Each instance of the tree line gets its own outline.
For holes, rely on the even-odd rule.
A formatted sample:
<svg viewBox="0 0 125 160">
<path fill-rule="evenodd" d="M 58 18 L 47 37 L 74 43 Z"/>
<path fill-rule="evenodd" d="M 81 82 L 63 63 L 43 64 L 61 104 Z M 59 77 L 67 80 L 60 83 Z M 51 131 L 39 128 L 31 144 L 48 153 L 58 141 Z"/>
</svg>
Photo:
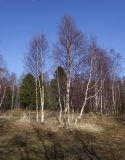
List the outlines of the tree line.
<svg viewBox="0 0 125 160">
<path fill-rule="evenodd" d="M 45 72 L 46 68 L 45 64 L 50 65 L 49 52 L 49 48 L 50 48 L 48 40 L 44 33 L 34 36 L 31 40 L 29 44 L 29 48 L 26 55 L 25 60 L 25 65 L 27 69 L 26 74 L 21 78 L 20 83 L 17 84 L 16 80 L 16 76 L 14 73 L 10 74 L 7 70 L 2 59 L 2 55 L 0 58 L 0 110 L 12 109 L 18 107 L 32 110 L 32 109 L 36 110 L 36 121 L 44 122 L 45 116 L 44 110 L 46 109 L 53 110 L 58 112 L 58 119 L 59 123 L 63 123 L 67 128 L 73 121 L 76 125 L 81 118 L 85 113 L 93 112 L 96 114 L 110 116 L 110 115 L 119 116 L 123 116 L 125 112 L 124 91 L 125 93 L 125 78 L 123 77 L 121 78 L 119 74 L 120 66 L 120 55 L 113 49 L 109 50 L 109 51 L 99 46 L 97 42 L 96 36 L 92 36 L 88 39 L 86 36 L 76 25 L 73 20 L 71 16 L 64 16 L 58 28 L 58 38 L 54 45 L 52 50 L 54 69 L 53 77 L 49 78 L 49 73 Z"/>
</svg>

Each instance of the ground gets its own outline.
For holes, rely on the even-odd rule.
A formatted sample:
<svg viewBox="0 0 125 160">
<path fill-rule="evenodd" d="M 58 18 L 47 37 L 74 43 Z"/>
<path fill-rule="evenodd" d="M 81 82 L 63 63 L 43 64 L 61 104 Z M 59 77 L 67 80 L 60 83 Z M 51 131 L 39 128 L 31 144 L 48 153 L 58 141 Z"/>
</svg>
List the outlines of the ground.
<svg viewBox="0 0 125 160">
<path fill-rule="evenodd" d="M 23 112 L 19 110 L 17 110 L 5 115 L 0 115 L 0 160 L 125 160 L 125 126 L 112 118 L 104 118 L 93 116 L 84 117 L 83 122 L 76 127 L 72 127 L 68 129 L 66 129 L 58 124 L 54 119 L 54 116 L 50 121 L 47 117 L 45 124 L 39 124 L 34 121 L 29 123 L 30 122 L 24 122 L 26 123 L 20 121 L 22 113 Z"/>
</svg>

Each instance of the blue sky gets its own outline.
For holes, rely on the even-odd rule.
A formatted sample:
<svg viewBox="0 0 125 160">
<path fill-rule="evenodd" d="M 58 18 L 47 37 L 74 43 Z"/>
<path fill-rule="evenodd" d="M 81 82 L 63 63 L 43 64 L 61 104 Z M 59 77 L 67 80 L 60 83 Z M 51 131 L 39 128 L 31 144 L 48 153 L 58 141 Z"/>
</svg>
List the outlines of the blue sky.
<svg viewBox="0 0 125 160">
<path fill-rule="evenodd" d="M 124 57 L 125 49 L 125 0 L 0 0 L 0 54 L 2 54 L 10 71 L 16 73 L 19 77 L 24 70 L 24 55 L 26 54 L 29 42 L 33 35 L 43 32 L 46 34 L 49 40 L 50 44 L 56 41 L 58 24 L 60 23 L 61 17 L 65 14 L 70 14 L 74 19 L 79 28 L 88 36 L 94 33 L 97 35 L 99 44 L 107 49 L 113 48 L 117 51 L 121 53 L 122 57 Z"/>
</svg>

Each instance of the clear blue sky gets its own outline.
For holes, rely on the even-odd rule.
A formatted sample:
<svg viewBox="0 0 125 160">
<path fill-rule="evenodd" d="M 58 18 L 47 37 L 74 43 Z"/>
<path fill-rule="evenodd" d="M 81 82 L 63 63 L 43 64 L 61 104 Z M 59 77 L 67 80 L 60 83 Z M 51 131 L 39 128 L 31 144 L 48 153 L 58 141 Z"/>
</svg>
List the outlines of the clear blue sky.
<svg viewBox="0 0 125 160">
<path fill-rule="evenodd" d="M 43 32 L 47 34 L 50 43 L 55 41 L 57 36 L 57 28 L 61 18 L 65 13 L 71 15 L 74 19 L 76 23 L 84 33 L 88 36 L 92 33 L 96 33 L 99 43 L 100 44 L 107 49 L 112 48 L 116 49 L 124 58 L 125 48 L 125 0 L 0 0 L 0 54 L 2 54 L 10 71 L 15 73 L 19 76 L 24 70 L 24 54 L 26 53 L 29 42 L 33 35 L 39 33 Z"/>
</svg>

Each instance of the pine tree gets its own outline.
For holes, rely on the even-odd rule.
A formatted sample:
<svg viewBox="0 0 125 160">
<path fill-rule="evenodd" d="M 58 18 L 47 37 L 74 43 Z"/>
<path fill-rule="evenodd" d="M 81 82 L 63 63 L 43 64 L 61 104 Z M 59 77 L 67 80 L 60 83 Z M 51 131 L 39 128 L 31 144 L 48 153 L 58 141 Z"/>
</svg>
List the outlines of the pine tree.
<svg viewBox="0 0 125 160">
<path fill-rule="evenodd" d="M 30 107 L 30 109 L 33 108 L 35 108 L 35 92 L 34 94 L 35 86 L 35 81 L 34 77 L 30 74 L 27 74 L 24 78 L 22 82 L 22 84 L 20 88 L 20 103 L 21 107 L 25 108 L 26 109 L 28 107 Z"/>
</svg>

